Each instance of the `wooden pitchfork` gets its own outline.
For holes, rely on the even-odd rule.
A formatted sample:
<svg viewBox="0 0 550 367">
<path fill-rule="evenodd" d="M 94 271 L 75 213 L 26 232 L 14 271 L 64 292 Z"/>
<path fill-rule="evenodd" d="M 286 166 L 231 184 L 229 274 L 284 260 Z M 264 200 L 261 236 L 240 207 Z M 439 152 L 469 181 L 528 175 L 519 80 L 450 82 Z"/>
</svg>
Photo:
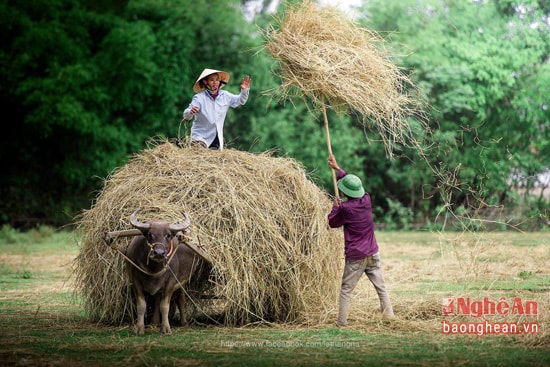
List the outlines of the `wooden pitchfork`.
<svg viewBox="0 0 550 367">
<path fill-rule="evenodd" d="M 325 133 L 326 135 L 327 145 L 329 156 L 330 156 L 334 155 L 332 153 L 330 135 L 327 114 L 326 107 L 323 94 L 321 94 L 320 98 L 321 102 L 324 121 Z M 331 167 L 333 182 L 335 194 L 335 197 L 339 199 L 339 192 L 337 184 L 336 171 Z"/>
</svg>

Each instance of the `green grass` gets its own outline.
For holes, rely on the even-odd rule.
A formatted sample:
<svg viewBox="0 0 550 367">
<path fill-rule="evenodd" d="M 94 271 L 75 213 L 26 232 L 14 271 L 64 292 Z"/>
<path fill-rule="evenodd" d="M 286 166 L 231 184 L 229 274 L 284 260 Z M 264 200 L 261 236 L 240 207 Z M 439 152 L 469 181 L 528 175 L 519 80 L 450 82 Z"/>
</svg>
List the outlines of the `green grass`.
<svg viewBox="0 0 550 367">
<path fill-rule="evenodd" d="M 450 282 L 442 284 L 440 281 L 427 279 L 421 280 L 417 283 L 416 290 L 419 291 L 427 291 L 436 290 L 440 292 L 455 293 L 459 292 L 480 291 L 511 291 L 515 292 L 525 290 L 523 291 L 538 292 L 550 292 L 550 275 L 536 275 L 527 279 L 511 280 L 475 280 L 467 282 Z"/>
<path fill-rule="evenodd" d="M 388 323 L 371 317 L 344 329 L 335 328 L 331 323 L 311 327 L 292 325 L 253 325 L 238 328 L 208 325 L 194 325 L 183 328 L 174 327 L 172 335 L 160 335 L 157 328 L 147 328 L 144 337 L 134 337 L 131 325 L 101 325 L 90 322 L 71 290 L 64 285 L 69 275 L 67 269 L 59 266 L 76 255 L 78 250 L 70 232 L 54 232 L 44 230 L 32 234 L 10 233 L 0 237 L 0 250 L 6 260 L 0 264 L 0 344 L 0 365 L 8 366 L 283 366 L 550 366 L 549 339 L 523 335 L 488 335 L 481 337 L 473 335 L 443 335 L 438 326 L 443 318 L 438 312 L 427 320 L 404 319 Z M 443 278 L 420 278 L 401 286 L 398 282 L 393 288 L 394 295 L 406 294 L 411 300 L 435 294 L 452 295 L 477 295 L 492 291 L 498 301 L 499 296 L 541 297 L 548 300 L 550 275 L 531 269 L 516 269 L 507 277 L 493 278 L 475 277 L 447 280 Z M 390 241 L 413 252 L 417 248 L 437 249 L 440 243 L 429 233 L 381 233 L 380 238 L 385 242 Z M 548 246 L 548 242 L 525 239 L 520 246 Z M 387 260 L 405 258 L 401 251 L 395 251 Z M 547 303 L 540 306 L 542 313 L 548 313 Z"/>
<path fill-rule="evenodd" d="M 111 328 L 87 324 L 84 318 L 74 313 L 62 315 L 40 314 L 21 317 L 19 326 L 10 325 L 11 335 L 2 334 L 3 349 L 0 356 L 6 365 L 14 365 L 23 360 L 41 361 L 44 365 L 58 361 L 65 361 L 67 365 L 121 366 L 127 365 L 150 366 L 215 365 L 256 366 L 290 365 L 295 366 L 328 365 L 334 366 L 371 365 L 375 366 L 394 365 L 431 365 L 522 366 L 544 366 L 549 357 L 539 350 L 521 346 L 508 337 L 485 338 L 424 335 L 412 332 L 395 334 L 388 330 L 372 333 L 326 328 L 319 330 L 282 330 L 267 327 L 247 329 L 211 327 L 176 328 L 171 336 L 163 336 L 149 329 L 144 337 L 135 337 L 127 327 Z"/>
<path fill-rule="evenodd" d="M 363 365 L 459 365 L 463 364 L 481 366 L 543 366 L 550 358 L 540 350 L 526 347 L 505 336 L 486 338 L 457 336 L 423 335 L 416 332 L 392 333 L 391 328 L 372 333 L 332 328 L 312 329 L 293 329 L 278 327 L 242 328 L 202 327 L 176 328 L 172 335 L 164 336 L 149 328 L 143 337 L 134 337 L 129 327 L 108 327 L 89 324 L 75 306 L 65 307 L 54 313 L 40 311 L 36 313 L 24 311 L 24 305 L 3 302 L 1 315 L 7 332 L 1 333 L 3 346 L 0 356 L 6 365 L 14 365 L 23 360 L 41 361 L 44 365 L 58 361 L 65 361 L 67 365 L 121 366 L 128 365 L 148 366 L 215 365 L 258 366 L 287 365 L 298 366 L 325 365 L 340 366 Z"/>
</svg>

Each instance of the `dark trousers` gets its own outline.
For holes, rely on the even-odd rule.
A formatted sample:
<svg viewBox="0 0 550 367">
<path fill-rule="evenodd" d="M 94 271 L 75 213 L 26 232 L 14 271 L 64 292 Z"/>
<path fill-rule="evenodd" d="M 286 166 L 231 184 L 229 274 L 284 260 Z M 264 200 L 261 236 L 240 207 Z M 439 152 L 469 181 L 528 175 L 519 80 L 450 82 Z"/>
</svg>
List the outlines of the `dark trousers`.
<svg viewBox="0 0 550 367">
<path fill-rule="evenodd" d="M 220 147 L 220 143 L 218 137 L 218 135 L 217 134 L 213 142 L 210 144 L 209 149 L 219 149 Z"/>
<path fill-rule="evenodd" d="M 217 134 L 215 138 L 208 148 L 210 149 L 217 150 L 220 148 L 220 143 L 218 137 L 218 135 Z M 192 146 L 196 147 L 207 148 L 206 144 L 202 141 L 192 141 Z"/>
</svg>

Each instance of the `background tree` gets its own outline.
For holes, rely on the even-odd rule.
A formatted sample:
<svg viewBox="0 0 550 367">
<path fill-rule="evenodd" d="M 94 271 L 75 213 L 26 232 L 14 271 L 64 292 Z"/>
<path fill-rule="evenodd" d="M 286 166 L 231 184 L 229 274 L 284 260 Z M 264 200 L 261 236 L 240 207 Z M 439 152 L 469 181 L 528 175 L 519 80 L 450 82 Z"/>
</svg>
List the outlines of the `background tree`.
<svg viewBox="0 0 550 367">
<path fill-rule="evenodd" d="M 228 113 L 226 124 L 227 147 L 257 152 L 276 148 L 276 154 L 288 155 L 302 162 L 314 180 L 332 192 L 331 174 L 326 164 L 327 153 L 321 114 L 302 101 L 280 103 L 271 92 L 280 84 L 272 70 L 277 66 L 262 49 L 263 40 L 257 27 L 265 27 L 271 16 L 262 13 L 251 23 L 244 19 L 241 1 L 173 0 L 94 1 L 86 0 L 50 0 L 34 3 L 7 0 L 0 3 L 0 22 L 4 31 L 0 44 L 1 106 L 10 119 L 1 137 L 0 158 L 4 171 L 0 178 L 0 222 L 20 227 L 36 223 L 67 224 L 79 210 L 90 206 L 103 178 L 144 146 L 151 137 L 179 138 L 189 133 L 190 123 L 182 122 L 182 112 L 193 97 L 192 84 L 204 67 L 224 69 L 233 77 L 226 89 L 237 93 L 241 76 L 252 75 L 252 93 L 246 107 Z M 439 182 L 432 169 L 455 173 L 459 181 L 478 191 L 494 205 L 517 203 L 519 199 L 510 189 L 509 177 L 519 177 L 530 186 L 536 174 L 550 167 L 548 91 L 549 80 L 548 4 L 544 1 L 392 1 L 368 0 L 363 23 L 387 36 L 387 44 L 395 51 L 396 63 L 408 69 L 431 107 L 432 135 L 426 135 L 426 159 L 404 148 L 396 159 L 388 159 L 376 134 L 362 130 L 355 116 L 337 116 L 329 111 L 333 150 L 346 170 L 363 176 L 368 190 L 372 192 L 378 221 L 397 228 L 428 223 L 445 203 L 437 194 Z M 541 196 L 524 209 L 545 218 L 549 202 Z M 470 188 L 452 191 L 452 205 L 468 207 Z"/>
<path fill-rule="evenodd" d="M 548 94 L 548 84 L 532 83 L 536 79 L 544 83 L 548 81 L 549 27 L 541 7 L 535 1 L 528 6 L 523 3 L 529 16 L 517 11 L 510 12 L 510 8 L 518 9 L 519 3 L 510 1 L 507 6 L 498 6 L 492 1 L 485 2 L 425 1 L 421 3 L 412 0 L 397 2 L 369 1 L 366 23 L 374 29 L 385 30 L 393 45 L 406 45 L 401 62 L 415 72 L 413 77 L 428 101 L 434 130 L 432 139 L 437 149 L 432 151 L 429 158 L 432 166 L 457 174 L 456 179 L 468 186 L 456 191 L 452 204 L 468 206 L 472 191 L 478 192 L 492 204 L 510 203 L 509 179 L 514 172 L 520 171 L 530 187 L 536 182 L 532 178 L 550 165 L 548 147 L 550 125 L 548 108 L 543 96 Z M 438 179 L 433 175 L 416 176 L 414 172 L 418 167 L 403 160 L 404 165 L 395 170 L 419 179 L 407 183 L 418 186 L 414 191 L 418 192 L 423 187 L 437 188 L 439 183 L 429 180 Z"/>
<path fill-rule="evenodd" d="M 326 160 L 321 139 L 317 150 L 306 135 L 318 122 L 306 115 L 303 108 L 289 109 L 278 105 L 268 114 L 269 100 L 261 91 L 275 88 L 277 81 L 271 76 L 268 59 L 255 55 L 263 43 L 254 25 L 244 21 L 239 0 L 220 2 L 183 0 L 166 2 L 146 1 L 118 2 L 112 4 L 73 0 L 47 0 L 37 6 L 9 0 L 0 4 L 3 28 L 7 29 L 0 52 L 0 69 L 4 82 L 1 89 L 3 107 L 14 118 L 2 137 L 1 154 L 4 171 L 0 183 L 0 192 L 5 199 L 0 206 L 1 221 L 17 226 L 39 223 L 63 224 L 69 222 L 76 213 L 90 205 L 94 191 L 101 187 L 103 178 L 114 168 L 124 164 L 130 155 L 143 148 L 149 138 L 157 136 L 175 137 L 188 134 L 188 126 L 181 122 L 181 114 L 193 95 L 191 86 L 204 67 L 214 67 L 226 70 L 234 77 L 227 89 L 236 91 L 241 76 L 250 73 L 254 80 L 253 94 L 247 107 L 237 114 L 230 114 L 227 121 L 228 137 L 234 141 L 233 147 L 240 149 L 263 150 L 278 147 L 281 155 L 299 151 L 296 159 L 306 158 L 315 165 Z M 256 133 L 250 127 L 259 128 Z M 303 138 L 300 142 L 291 139 Z"/>
</svg>

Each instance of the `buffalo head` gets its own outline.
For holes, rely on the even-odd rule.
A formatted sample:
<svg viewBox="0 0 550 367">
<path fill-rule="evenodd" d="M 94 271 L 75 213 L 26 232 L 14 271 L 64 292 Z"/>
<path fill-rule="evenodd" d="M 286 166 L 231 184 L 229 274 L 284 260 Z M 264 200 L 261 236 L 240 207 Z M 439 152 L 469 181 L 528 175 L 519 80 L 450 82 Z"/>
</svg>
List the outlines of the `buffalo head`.
<svg viewBox="0 0 550 367">
<path fill-rule="evenodd" d="M 162 261 L 172 254 L 174 246 L 173 240 L 177 233 L 188 230 L 190 224 L 190 220 L 186 213 L 182 212 L 184 218 L 183 222 L 171 223 L 158 219 L 152 219 L 147 222 L 142 222 L 137 219 L 137 214 L 141 209 L 137 209 L 130 217 L 130 222 L 132 226 L 139 230 L 145 238 L 150 249 L 149 252 L 149 259 L 156 261 Z"/>
</svg>

